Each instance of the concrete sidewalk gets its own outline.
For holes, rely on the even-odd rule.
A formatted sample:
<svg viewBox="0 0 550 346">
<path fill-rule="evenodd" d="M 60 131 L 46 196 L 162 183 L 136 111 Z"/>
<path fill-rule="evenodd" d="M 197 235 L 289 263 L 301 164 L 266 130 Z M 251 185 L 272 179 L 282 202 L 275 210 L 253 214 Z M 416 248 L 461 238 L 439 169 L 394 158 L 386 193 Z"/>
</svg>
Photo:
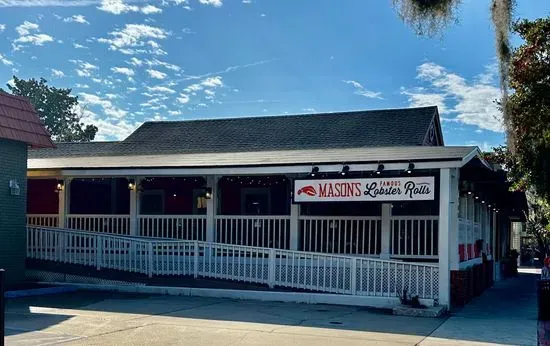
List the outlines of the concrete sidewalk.
<svg viewBox="0 0 550 346">
<path fill-rule="evenodd" d="M 492 287 L 461 310 L 452 313 L 450 318 L 419 344 L 422 346 L 445 345 L 537 345 L 537 308 L 536 281 L 540 274 L 540 270 L 531 270 L 520 270 L 519 278 L 511 278 L 497 283 Z"/>
<path fill-rule="evenodd" d="M 505 280 L 447 319 L 437 319 L 394 316 L 386 311 L 347 306 L 313 305 L 273 302 L 246 301 L 212 298 L 165 296 L 95 292 L 79 292 L 40 297 L 31 297 L 9 300 L 6 321 L 8 345 L 49 345 L 58 343 L 80 345 L 275 345 L 402 345 L 536 345 L 537 328 L 535 275 L 526 273 L 517 278 Z"/>
</svg>

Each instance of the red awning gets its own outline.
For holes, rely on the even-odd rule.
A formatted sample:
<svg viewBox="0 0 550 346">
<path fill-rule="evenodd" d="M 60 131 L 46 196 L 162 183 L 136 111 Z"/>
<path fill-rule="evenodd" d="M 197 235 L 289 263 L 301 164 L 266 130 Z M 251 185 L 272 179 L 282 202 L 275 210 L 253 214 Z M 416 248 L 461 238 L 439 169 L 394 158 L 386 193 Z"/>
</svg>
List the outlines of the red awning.
<svg viewBox="0 0 550 346">
<path fill-rule="evenodd" d="M 24 142 L 35 148 L 46 148 L 55 147 L 48 132 L 42 123 L 33 107 L 26 98 L 12 95 L 0 92 L 0 138 Z"/>
</svg>

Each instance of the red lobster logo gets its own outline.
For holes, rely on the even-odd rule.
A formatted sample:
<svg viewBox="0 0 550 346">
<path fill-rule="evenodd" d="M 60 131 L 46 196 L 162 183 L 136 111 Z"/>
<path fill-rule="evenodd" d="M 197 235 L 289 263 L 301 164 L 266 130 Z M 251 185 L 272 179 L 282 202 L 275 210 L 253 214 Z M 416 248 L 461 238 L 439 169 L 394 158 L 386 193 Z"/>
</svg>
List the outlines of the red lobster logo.
<svg viewBox="0 0 550 346">
<path fill-rule="evenodd" d="M 300 195 L 303 193 L 309 196 L 316 196 L 316 191 L 314 187 L 310 185 L 306 186 L 305 186 L 298 190 L 297 194 Z"/>
</svg>

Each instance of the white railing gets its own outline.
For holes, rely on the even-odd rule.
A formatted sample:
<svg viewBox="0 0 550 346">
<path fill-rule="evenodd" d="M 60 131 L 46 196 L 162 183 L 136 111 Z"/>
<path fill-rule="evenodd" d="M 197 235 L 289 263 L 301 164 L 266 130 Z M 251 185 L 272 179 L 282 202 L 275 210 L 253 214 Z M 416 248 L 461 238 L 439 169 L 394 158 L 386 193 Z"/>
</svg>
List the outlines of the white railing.
<svg viewBox="0 0 550 346">
<path fill-rule="evenodd" d="M 126 235 L 130 235 L 130 220 L 129 215 L 114 215 L 110 214 L 100 215 L 95 214 L 91 215 L 85 214 L 69 214 L 66 218 L 66 228 L 93 232 Z"/>
<path fill-rule="evenodd" d="M 235 216 L 216 216 L 216 242 L 220 243 L 260 247 L 286 249 L 290 249 L 290 216 L 245 216 L 241 215 Z"/>
<path fill-rule="evenodd" d="M 299 249 L 304 251 L 325 253 L 342 254 L 379 255 L 381 250 L 381 217 L 325 216 L 300 216 L 300 244 Z"/>
<path fill-rule="evenodd" d="M 184 240 L 193 240 L 206 241 L 206 215 L 139 215 L 139 235 L 144 237 L 161 238 L 170 238 Z"/>
<path fill-rule="evenodd" d="M 55 229 L 29 226 L 27 234 L 27 258 L 80 265 L 146 274 L 150 277 L 154 275 L 189 275 L 263 284 L 275 286 L 351 295 L 378 296 L 396 298 L 405 288 L 411 294 L 426 299 L 434 299 L 438 297 L 438 267 L 434 264 L 406 263 L 393 260 L 382 260 L 364 257 L 325 254 L 194 241 L 158 240 L 140 237 L 119 236 L 101 233 Z"/>
<path fill-rule="evenodd" d="M 438 216 L 391 216 L 390 251 L 391 258 L 437 258 L 438 254 Z"/>
<path fill-rule="evenodd" d="M 58 227 L 59 225 L 59 218 L 58 214 L 27 214 L 27 225 L 39 226 L 52 227 Z"/>
</svg>

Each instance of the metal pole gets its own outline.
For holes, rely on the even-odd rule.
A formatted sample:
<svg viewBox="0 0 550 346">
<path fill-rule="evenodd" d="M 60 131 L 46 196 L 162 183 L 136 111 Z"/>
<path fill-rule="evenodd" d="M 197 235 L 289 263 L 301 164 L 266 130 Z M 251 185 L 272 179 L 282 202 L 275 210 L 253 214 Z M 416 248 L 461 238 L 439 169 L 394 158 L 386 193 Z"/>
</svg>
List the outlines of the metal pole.
<svg viewBox="0 0 550 346">
<path fill-rule="evenodd" d="M 4 346 L 5 328 L 5 301 L 4 297 L 5 287 L 5 271 L 4 269 L 0 269 L 0 346 Z"/>
</svg>

